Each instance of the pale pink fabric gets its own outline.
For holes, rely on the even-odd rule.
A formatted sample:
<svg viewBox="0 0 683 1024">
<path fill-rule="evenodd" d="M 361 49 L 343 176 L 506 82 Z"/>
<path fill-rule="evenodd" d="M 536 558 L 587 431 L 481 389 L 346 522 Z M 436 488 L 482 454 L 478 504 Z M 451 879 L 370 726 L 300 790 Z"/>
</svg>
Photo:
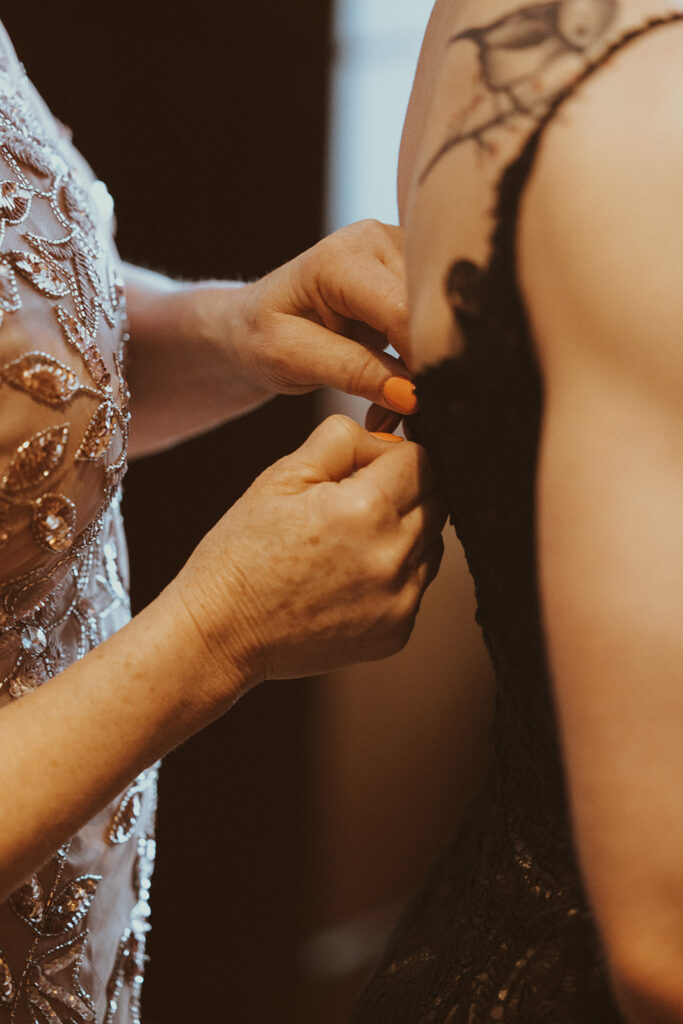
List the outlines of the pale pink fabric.
<svg viewBox="0 0 683 1024">
<path fill-rule="evenodd" d="M 69 132 L 54 119 L 25 76 L 4 30 L 0 25 L 0 712 L 12 700 L 31 700 L 31 692 L 122 626 L 129 619 L 128 570 L 119 504 L 128 432 L 128 397 L 123 367 L 126 326 L 125 302 L 112 235 L 113 209 L 108 193 L 70 143 Z M 138 1018 L 152 864 L 156 771 L 153 767 L 90 823 L 0 908 L 0 1024 L 65 1024 L 72 1021 L 105 1024 L 135 1024 Z"/>
</svg>

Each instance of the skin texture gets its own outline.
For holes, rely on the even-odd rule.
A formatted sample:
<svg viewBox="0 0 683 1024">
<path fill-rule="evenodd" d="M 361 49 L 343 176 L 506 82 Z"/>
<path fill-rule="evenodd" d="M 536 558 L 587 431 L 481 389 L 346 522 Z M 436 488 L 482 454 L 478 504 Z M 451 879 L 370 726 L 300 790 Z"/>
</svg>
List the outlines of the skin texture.
<svg viewBox="0 0 683 1024">
<path fill-rule="evenodd" d="M 391 376 L 409 377 L 403 362 L 382 351 L 390 343 L 402 357 L 409 349 L 402 230 L 369 220 L 344 228 L 264 278 L 243 286 L 224 282 L 184 285 L 157 274 L 127 265 L 125 273 L 132 339 L 129 374 L 132 399 L 131 455 L 146 454 L 197 434 L 261 404 L 276 393 L 301 394 L 326 385 L 379 404 L 368 421 L 372 430 L 394 426 L 400 418 L 386 411 L 394 408 L 382 392 Z M 398 414 L 414 411 L 407 405 Z"/>
<path fill-rule="evenodd" d="M 176 583 L 210 650 L 219 657 L 226 641 L 223 612 L 229 593 L 239 592 L 243 614 L 238 636 L 227 637 L 232 658 L 238 642 L 246 678 L 253 681 L 325 672 L 354 660 L 367 661 L 393 653 L 407 642 L 422 593 L 435 574 L 441 557 L 445 512 L 423 449 L 409 442 L 398 445 L 372 437 L 344 416 L 333 416 L 317 429 L 301 449 L 268 469 L 222 521 L 203 541 Z M 265 562 L 270 568 L 265 581 L 261 567 Z M 223 570 L 219 576 L 211 568 L 218 563 Z"/>
<path fill-rule="evenodd" d="M 408 640 L 423 593 L 440 564 L 445 514 L 423 451 L 415 444 L 377 438 L 345 417 L 331 417 L 300 449 L 263 473 L 203 541 L 174 582 L 121 632 L 0 715 L 0 820 L 0 896 L 8 894 L 142 770 L 219 715 L 262 679 L 312 675 L 358 660 L 371 660 L 395 652 Z M 297 394 L 328 383 L 382 404 L 382 416 L 400 400 L 410 413 L 415 403 L 403 363 L 382 353 L 388 340 L 402 353 L 408 346 L 401 231 L 368 221 L 338 233 L 261 281 L 240 287 L 229 284 L 181 285 L 147 271 L 127 267 L 131 336 L 134 454 L 152 452 L 248 410 L 278 391 Z M 398 372 L 404 382 L 386 392 L 383 388 Z"/>
<path fill-rule="evenodd" d="M 35 692 L 4 709 L 0 719 L 0 761 L 4 781 L 0 794 L 0 896 L 6 895 L 144 768 L 228 709 L 242 694 L 265 678 L 312 675 L 355 660 L 381 658 L 401 648 L 410 634 L 424 589 L 436 574 L 442 554 L 441 530 L 446 517 L 422 449 L 408 441 L 398 445 L 377 439 L 346 417 L 330 417 L 300 449 L 265 472 L 206 537 L 174 582 L 124 629 Z"/>
<path fill-rule="evenodd" d="M 543 376 L 546 397 L 538 487 L 540 580 L 546 629 L 580 859 L 626 1019 L 633 1022 L 683 1022 L 683 871 L 682 642 L 683 592 L 681 585 L 683 475 L 683 374 L 680 223 L 683 128 L 680 112 L 683 25 L 660 28 L 623 50 L 566 104 L 548 131 L 525 195 L 518 235 L 518 266 Z M 486 262 L 495 183 L 536 123 L 536 113 L 517 110 L 476 138 L 463 139 L 463 111 L 473 124 L 495 91 L 482 34 L 513 14 L 528 14 L 533 5 L 437 3 L 428 31 L 404 135 L 398 187 L 406 233 L 413 368 L 429 365 L 461 350 L 443 283 L 455 259 Z M 580 55 L 563 52 L 526 82 L 541 100 L 578 71 Z M 674 8 L 623 1 L 603 34 L 603 46 L 626 30 Z"/>
</svg>

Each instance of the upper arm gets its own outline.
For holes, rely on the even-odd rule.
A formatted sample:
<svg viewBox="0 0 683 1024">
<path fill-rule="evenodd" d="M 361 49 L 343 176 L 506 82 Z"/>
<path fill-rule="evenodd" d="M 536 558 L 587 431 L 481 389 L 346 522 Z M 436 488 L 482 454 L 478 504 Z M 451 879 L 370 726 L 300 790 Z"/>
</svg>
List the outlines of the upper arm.
<svg viewBox="0 0 683 1024">
<path fill-rule="evenodd" d="M 560 117 L 548 131 L 522 209 L 519 240 L 520 274 L 544 376 L 545 406 L 539 473 L 539 567 L 544 617 L 579 851 L 590 894 L 617 974 L 653 999 L 677 1021 L 683 1011 L 680 972 L 683 938 L 683 426 L 683 123 L 681 111 L 683 27 L 654 32 L 622 53 L 611 68 L 573 98 L 567 123 Z"/>
</svg>

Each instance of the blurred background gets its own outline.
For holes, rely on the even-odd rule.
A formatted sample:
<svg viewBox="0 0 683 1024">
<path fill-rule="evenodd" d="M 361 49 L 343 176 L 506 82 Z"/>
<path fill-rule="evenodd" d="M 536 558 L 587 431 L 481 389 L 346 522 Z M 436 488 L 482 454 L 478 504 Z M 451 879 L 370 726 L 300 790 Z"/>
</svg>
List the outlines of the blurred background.
<svg viewBox="0 0 683 1024">
<path fill-rule="evenodd" d="M 394 922 L 441 843 L 448 838 L 486 760 L 491 677 L 474 624 L 471 587 L 458 543 L 449 537 L 442 573 L 428 594 L 411 644 L 397 657 L 320 679 L 268 683 L 242 701 L 228 716 L 166 759 L 161 778 L 158 867 L 153 888 L 153 925 L 145 1001 L 146 1024 L 218 1020 L 239 1024 L 343 1024 Z M 253 278 L 287 260 L 338 225 L 368 216 L 396 222 L 395 173 L 403 114 L 431 0 L 259 0 L 178 4 L 162 0 L 33 0 L 32 5 L 5 5 L 2 18 L 32 79 L 116 198 L 119 247 L 124 257 L 187 279 L 207 277 Z M 136 610 L 156 595 L 183 563 L 198 540 L 265 466 L 300 443 L 323 414 L 340 407 L 361 419 L 365 409 L 332 395 L 280 399 L 206 437 L 131 466 L 125 496 Z"/>
</svg>

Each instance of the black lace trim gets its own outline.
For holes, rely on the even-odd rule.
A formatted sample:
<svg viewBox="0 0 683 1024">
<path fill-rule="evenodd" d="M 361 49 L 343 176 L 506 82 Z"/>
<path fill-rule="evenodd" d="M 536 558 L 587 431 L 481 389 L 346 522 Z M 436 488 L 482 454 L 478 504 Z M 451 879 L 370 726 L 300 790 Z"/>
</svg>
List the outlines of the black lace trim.
<svg viewBox="0 0 683 1024">
<path fill-rule="evenodd" d="M 455 266 L 448 282 L 465 351 L 421 375 L 416 382 L 421 407 L 413 431 L 428 449 L 475 580 L 479 622 L 495 668 L 497 685 L 493 764 L 486 781 L 392 938 L 387 954 L 352 1014 L 352 1024 L 618 1024 L 623 1021 L 610 995 L 602 952 L 575 858 L 541 625 L 535 555 L 535 483 L 543 394 L 515 264 L 517 221 L 522 196 L 545 130 L 562 103 L 619 50 L 651 29 L 683 19 L 683 13 L 653 20 L 622 37 L 559 96 L 500 181 L 490 264 L 482 270 L 465 261 Z"/>
</svg>

